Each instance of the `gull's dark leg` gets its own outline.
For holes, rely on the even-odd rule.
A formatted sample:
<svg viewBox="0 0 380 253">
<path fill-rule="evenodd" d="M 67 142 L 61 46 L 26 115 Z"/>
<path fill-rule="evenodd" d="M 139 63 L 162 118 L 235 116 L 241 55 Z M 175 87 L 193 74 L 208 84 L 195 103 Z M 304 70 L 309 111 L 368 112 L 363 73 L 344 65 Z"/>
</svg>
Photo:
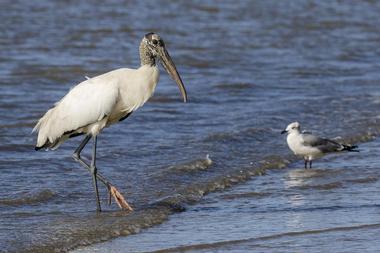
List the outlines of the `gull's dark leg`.
<svg viewBox="0 0 380 253">
<path fill-rule="evenodd" d="M 310 160 L 309 163 L 309 167 L 311 170 L 312 166 L 312 160 Z"/>
<path fill-rule="evenodd" d="M 308 160 L 305 158 L 304 159 L 304 168 L 307 169 Z"/>
<path fill-rule="evenodd" d="M 95 190 L 97 203 L 97 211 L 100 212 L 101 210 L 100 202 L 99 198 L 99 194 L 97 182 L 97 177 L 96 158 L 96 152 L 97 140 L 97 136 L 94 136 L 93 151 L 91 165 L 90 167 L 93 178 L 93 182 Z"/>
</svg>

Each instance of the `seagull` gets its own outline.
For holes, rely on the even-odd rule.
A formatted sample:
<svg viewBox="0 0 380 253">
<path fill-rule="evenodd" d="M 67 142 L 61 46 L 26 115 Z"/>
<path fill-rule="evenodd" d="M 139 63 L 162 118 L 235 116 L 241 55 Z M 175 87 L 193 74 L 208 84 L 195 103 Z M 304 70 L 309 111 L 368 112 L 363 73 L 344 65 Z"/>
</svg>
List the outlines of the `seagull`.
<svg viewBox="0 0 380 253">
<path fill-rule="evenodd" d="M 298 122 L 294 122 L 289 124 L 286 129 L 281 132 L 281 134 L 287 133 L 287 143 L 289 147 L 294 153 L 295 155 L 304 157 L 305 170 L 309 161 L 309 168 L 312 168 L 312 161 L 325 155 L 329 153 L 339 152 L 343 151 L 356 152 L 360 151 L 356 149 L 359 147 L 347 144 L 342 144 L 330 139 L 321 138 L 310 133 L 300 131 L 300 125 Z"/>
<path fill-rule="evenodd" d="M 126 202 L 122 194 L 104 176 L 99 173 L 96 164 L 97 137 L 104 128 L 124 120 L 145 103 L 153 94 L 159 79 L 159 70 L 157 64 L 160 61 L 165 69 L 178 85 L 184 102 L 187 102 L 187 93 L 181 78 L 169 54 L 161 37 L 155 33 L 147 33 L 143 38 L 139 47 L 141 65 L 138 69 L 120 68 L 92 78 L 86 76 L 86 80 L 76 85 L 59 101 L 41 117 L 32 132 L 38 132 L 37 143 L 34 150 L 46 149 L 56 150 L 66 139 L 83 135 L 84 139 L 73 153 L 72 157 L 92 174 L 97 204 L 97 211 L 101 212 L 97 180 L 101 181 L 107 188 L 109 193 L 109 205 L 112 195 L 120 208 L 132 211 L 132 207 Z M 92 159 L 90 163 L 81 158 L 80 153 L 90 140 L 93 139 L 92 154 Z"/>
</svg>

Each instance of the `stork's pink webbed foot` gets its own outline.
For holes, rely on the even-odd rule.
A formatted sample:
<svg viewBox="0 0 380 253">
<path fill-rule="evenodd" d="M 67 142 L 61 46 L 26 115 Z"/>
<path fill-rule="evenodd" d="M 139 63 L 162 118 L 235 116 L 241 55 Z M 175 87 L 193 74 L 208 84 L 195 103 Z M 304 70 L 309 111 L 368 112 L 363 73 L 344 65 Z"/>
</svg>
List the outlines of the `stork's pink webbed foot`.
<svg viewBox="0 0 380 253">
<path fill-rule="evenodd" d="M 121 209 L 132 211 L 133 211 L 133 208 L 128 204 L 123 196 L 117 189 L 117 188 L 112 185 L 110 185 L 108 186 L 109 194 L 109 204 L 111 204 L 111 196 L 113 197 L 116 203 L 120 208 Z"/>
</svg>

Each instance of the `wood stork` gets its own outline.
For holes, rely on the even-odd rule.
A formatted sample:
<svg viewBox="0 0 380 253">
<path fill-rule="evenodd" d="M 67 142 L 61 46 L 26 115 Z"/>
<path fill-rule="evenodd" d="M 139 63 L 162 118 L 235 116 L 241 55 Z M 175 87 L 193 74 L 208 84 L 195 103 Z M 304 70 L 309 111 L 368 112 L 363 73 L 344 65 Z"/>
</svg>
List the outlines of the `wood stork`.
<svg viewBox="0 0 380 253">
<path fill-rule="evenodd" d="M 356 150 L 357 146 L 351 146 L 353 145 L 339 143 L 333 140 L 318 137 L 310 133 L 302 133 L 298 122 L 294 122 L 289 124 L 286 129 L 281 132 L 281 134 L 287 133 L 287 141 L 289 148 L 293 151 L 295 155 L 302 156 L 304 159 L 305 165 L 305 169 L 307 169 L 307 165 L 309 161 L 309 168 L 313 167 L 312 166 L 312 161 L 325 155 L 329 153 L 339 152 L 343 151 L 356 152 L 360 151 Z"/>
<path fill-rule="evenodd" d="M 139 49 L 141 65 L 138 69 L 120 68 L 92 78 L 88 78 L 74 87 L 43 116 L 34 127 L 33 132 L 38 132 L 37 143 L 35 149 L 56 149 L 67 139 L 85 134 L 84 139 L 73 153 L 73 158 L 91 172 L 97 201 L 97 211 L 101 211 L 98 189 L 97 180 L 105 184 L 109 192 L 109 202 L 112 195 L 121 209 L 133 210 L 119 191 L 103 176 L 97 172 L 96 159 L 97 135 L 106 127 L 125 119 L 146 102 L 152 96 L 159 79 L 159 70 L 157 64 L 160 59 L 164 68 L 177 84 L 185 103 L 187 99 L 187 94 L 184 85 L 168 52 L 165 47 L 164 41 L 156 33 L 148 33 L 142 39 Z M 80 153 L 92 137 L 93 141 L 92 159 L 90 164 L 81 158 Z"/>
</svg>

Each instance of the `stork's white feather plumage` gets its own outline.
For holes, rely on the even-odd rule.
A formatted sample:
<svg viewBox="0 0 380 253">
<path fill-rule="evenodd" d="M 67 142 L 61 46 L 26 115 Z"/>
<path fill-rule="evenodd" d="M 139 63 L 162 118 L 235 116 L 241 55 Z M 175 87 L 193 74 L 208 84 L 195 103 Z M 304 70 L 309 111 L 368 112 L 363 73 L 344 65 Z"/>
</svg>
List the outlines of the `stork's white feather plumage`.
<svg viewBox="0 0 380 253">
<path fill-rule="evenodd" d="M 41 118 L 33 130 L 38 132 L 37 147 L 43 146 L 46 142 L 57 143 L 50 148 L 56 148 L 71 135 L 82 133 L 89 133 L 94 136 L 98 134 L 103 128 L 119 121 L 123 116 L 134 111 L 140 107 L 152 96 L 159 78 L 159 71 L 157 66 L 144 65 L 137 69 L 121 68 L 89 79 L 82 82 L 71 89 L 67 95 L 63 97 L 60 101 Z"/>
</svg>

